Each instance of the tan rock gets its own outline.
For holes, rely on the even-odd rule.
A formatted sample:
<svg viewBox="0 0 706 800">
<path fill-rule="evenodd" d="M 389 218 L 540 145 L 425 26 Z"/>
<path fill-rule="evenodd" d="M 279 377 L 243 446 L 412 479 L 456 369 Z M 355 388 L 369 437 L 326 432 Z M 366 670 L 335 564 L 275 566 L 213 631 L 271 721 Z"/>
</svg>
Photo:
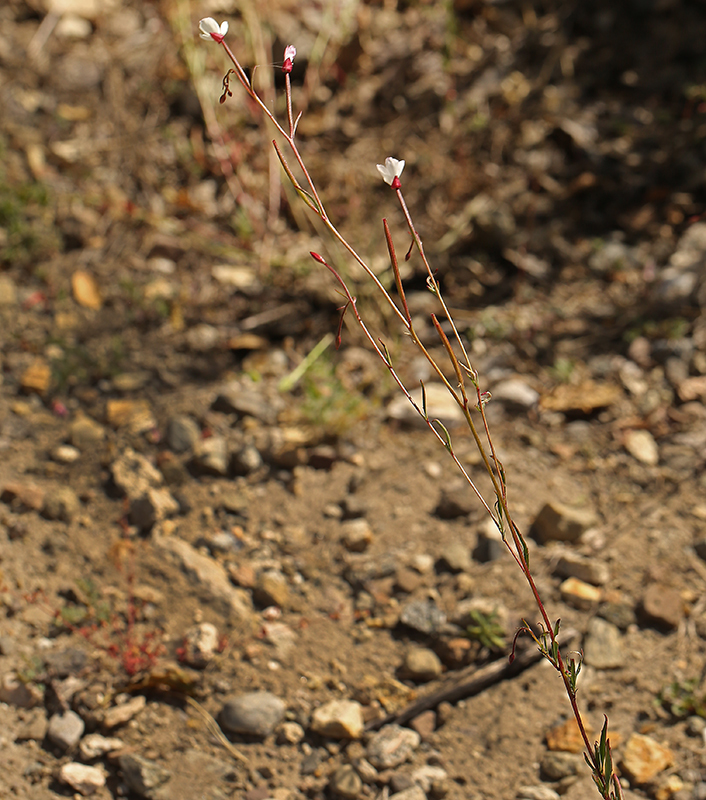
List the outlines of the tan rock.
<svg viewBox="0 0 706 800">
<path fill-rule="evenodd" d="M 22 390 L 26 392 L 33 392 L 42 395 L 46 393 L 51 383 L 51 369 L 48 363 L 42 359 L 37 359 L 25 369 L 20 379 L 20 385 Z"/>
<path fill-rule="evenodd" d="M 98 311 L 102 306 L 102 300 L 98 285 L 96 280 L 91 273 L 84 270 L 78 270 L 73 273 L 71 282 L 73 295 L 77 303 L 83 307 Z"/>
<path fill-rule="evenodd" d="M 562 724 L 551 729 L 546 736 L 546 742 L 547 746 L 550 751 L 560 751 L 574 753 L 581 753 L 584 748 L 584 743 L 577 724 L 573 717 Z M 584 723 L 588 734 L 590 738 L 592 732 L 587 723 Z"/>
<path fill-rule="evenodd" d="M 355 739 L 360 738 L 363 732 L 364 722 L 361 704 L 351 700 L 333 700 L 316 709 L 312 714 L 311 729 L 320 735 L 336 739 Z"/>
<path fill-rule="evenodd" d="M 576 608 L 584 610 L 588 610 L 592 608 L 601 600 L 602 594 L 602 590 L 575 577 L 570 577 L 561 584 L 560 589 L 561 595 L 563 600 Z"/>
<path fill-rule="evenodd" d="M 650 737 L 637 733 L 633 733 L 627 742 L 620 766 L 632 782 L 639 784 L 643 784 L 648 782 L 674 762 L 674 756 L 671 750 Z"/>
</svg>

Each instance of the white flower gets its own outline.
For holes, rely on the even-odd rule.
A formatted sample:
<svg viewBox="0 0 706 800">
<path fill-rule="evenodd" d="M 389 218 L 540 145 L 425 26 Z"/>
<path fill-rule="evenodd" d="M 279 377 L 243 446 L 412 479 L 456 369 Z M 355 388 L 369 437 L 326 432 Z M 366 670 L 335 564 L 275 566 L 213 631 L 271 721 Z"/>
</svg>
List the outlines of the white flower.
<svg viewBox="0 0 706 800">
<path fill-rule="evenodd" d="M 405 160 L 398 160 L 392 157 L 387 157 L 384 165 L 380 164 L 376 164 L 377 168 L 384 180 L 388 185 L 392 185 L 395 178 L 399 179 L 405 167 Z"/>
<path fill-rule="evenodd" d="M 206 40 L 213 40 L 217 42 L 222 42 L 228 30 L 229 25 L 227 21 L 225 21 L 219 25 L 217 21 L 210 17 L 201 19 L 199 23 L 200 37 Z"/>
<path fill-rule="evenodd" d="M 296 56 L 297 52 L 296 47 L 292 45 L 288 45 L 285 49 L 284 54 L 284 59 L 285 61 L 289 60 L 293 62 Z"/>
</svg>

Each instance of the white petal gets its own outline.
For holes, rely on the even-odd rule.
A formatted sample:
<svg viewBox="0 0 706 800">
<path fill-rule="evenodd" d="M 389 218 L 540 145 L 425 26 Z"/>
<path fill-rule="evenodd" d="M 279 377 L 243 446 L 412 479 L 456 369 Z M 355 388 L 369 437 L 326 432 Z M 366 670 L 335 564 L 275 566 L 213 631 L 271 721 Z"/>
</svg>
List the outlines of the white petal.
<svg viewBox="0 0 706 800">
<path fill-rule="evenodd" d="M 217 22 L 214 18 L 208 17 L 200 20 L 199 25 L 200 37 L 206 40 L 211 40 L 211 33 L 221 33 L 220 28 Z"/>
<path fill-rule="evenodd" d="M 392 157 L 387 157 L 384 165 L 378 164 L 377 168 L 386 183 L 391 185 L 395 177 L 399 178 L 403 171 L 405 166 L 405 160 L 398 160 Z"/>
<path fill-rule="evenodd" d="M 229 24 L 228 21 L 224 21 L 220 26 L 220 30 L 219 31 L 221 35 L 225 36 L 227 33 L 229 28 Z"/>
<path fill-rule="evenodd" d="M 293 62 L 296 56 L 297 51 L 295 46 L 289 44 L 285 49 L 284 54 L 284 58 L 285 62 L 288 59 Z"/>
</svg>

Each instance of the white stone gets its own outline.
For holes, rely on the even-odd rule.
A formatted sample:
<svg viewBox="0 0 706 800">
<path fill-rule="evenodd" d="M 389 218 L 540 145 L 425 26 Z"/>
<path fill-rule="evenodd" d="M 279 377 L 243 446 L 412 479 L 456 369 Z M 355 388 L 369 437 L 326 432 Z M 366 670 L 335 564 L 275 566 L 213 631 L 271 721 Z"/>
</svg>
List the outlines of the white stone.
<svg viewBox="0 0 706 800">
<path fill-rule="evenodd" d="M 106 779 L 103 771 L 99 768 L 78 763 L 73 762 L 62 765 L 59 774 L 60 779 L 80 794 L 84 796 L 89 796 L 105 785 Z"/>
</svg>

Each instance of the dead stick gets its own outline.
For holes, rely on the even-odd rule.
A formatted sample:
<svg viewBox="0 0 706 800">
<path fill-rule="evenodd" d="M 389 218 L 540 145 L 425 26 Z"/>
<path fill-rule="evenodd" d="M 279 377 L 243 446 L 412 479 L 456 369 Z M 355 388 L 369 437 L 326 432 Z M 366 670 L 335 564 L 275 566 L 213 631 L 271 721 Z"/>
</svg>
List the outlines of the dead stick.
<svg viewBox="0 0 706 800">
<path fill-rule="evenodd" d="M 453 703 L 463 698 L 475 695 L 497 682 L 516 676 L 543 657 L 536 647 L 532 646 L 517 654 L 513 664 L 504 658 L 479 669 L 472 665 L 460 673 L 451 677 L 436 691 L 417 700 L 399 712 L 380 719 L 374 720 L 366 725 L 366 730 L 376 730 L 387 724 L 404 724 L 426 710 L 437 707 L 443 701 Z M 567 629 L 560 633 L 559 640 L 560 645 L 564 646 L 578 635 L 577 630 Z"/>
</svg>

